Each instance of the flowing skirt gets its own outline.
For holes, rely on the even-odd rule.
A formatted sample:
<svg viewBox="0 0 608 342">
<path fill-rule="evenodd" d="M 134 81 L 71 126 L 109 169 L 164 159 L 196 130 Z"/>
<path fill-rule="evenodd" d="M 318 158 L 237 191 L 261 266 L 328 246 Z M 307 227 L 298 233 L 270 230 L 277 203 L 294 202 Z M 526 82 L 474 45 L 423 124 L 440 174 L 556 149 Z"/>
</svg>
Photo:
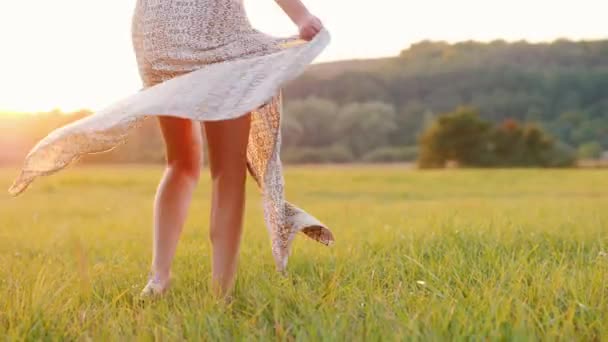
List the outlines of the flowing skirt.
<svg viewBox="0 0 608 342">
<path fill-rule="evenodd" d="M 271 241 L 272 252 L 278 271 L 284 271 L 294 237 L 299 232 L 327 246 L 334 242 L 332 232 L 317 219 L 284 199 L 284 184 L 280 158 L 281 133 L 280 128 L 282 107 L 280 89 L 284 83 L 300 75 L 329 42 L 329 33 L 323 29 L 310 43 L 294 38 L 274 38 L 252 28 L 248 20 L 241 0 L 139 0 L 134 13 L 132 32 L 134 49 L 144 86 L 141 91 L 87 117 L 53 131 L 33 148 L 26 157 L 21 173 L 9 190 L 12 195 L 19 195 L 38 177 L 51 174 L 63 169 L 83 155 L 108 151 L 125 142 L 131 132 L 147 118 L 158 115 L 179 117 L 199 121 L 227 120 L 251 113 L 251 126 L 247 152 L 249 172 L 258 185 L 263 195 L 264 215 Z"/>
</svg>

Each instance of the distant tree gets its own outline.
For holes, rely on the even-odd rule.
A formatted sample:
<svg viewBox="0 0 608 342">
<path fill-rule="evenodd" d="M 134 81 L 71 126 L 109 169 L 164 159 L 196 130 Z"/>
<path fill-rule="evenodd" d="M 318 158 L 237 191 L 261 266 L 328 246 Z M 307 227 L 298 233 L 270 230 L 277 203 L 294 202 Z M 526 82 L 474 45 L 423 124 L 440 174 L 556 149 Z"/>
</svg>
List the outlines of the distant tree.
<svg viewBox="0 0 608 342">
<path fill-rule="evenodd" d="M 560 167 L 572 165 L 575 160 L 572 151 L 565 144 L 556 144 L 554 140 L 538 126 L 533 124 L 522 125 L 514 119 L 508 119 L 499 125 L 493 125 L 480 119 L 477 110 L 465 107 L 461 107 L 454 112 L 443 115 L 431 126 L 424 132 L 420 140 L 420 147 L 419 166 L 425 168 L 444 167 L 447 162 L 454 162 L 462 166 L 495 167 L 531 166 L 550 167 Z"/>
<path fill-rule="evenodd" d="M 332 101 L 315 97 L 311 97 L 306 99 L 290 102 L 286 107 L 284 118 L 283 135 L 283 141 L 285 146 L 316 147 L 328 146 L 334 143 L 336 140 L 334 127 L 338 113 L 338 106 Z"/>
<path fill-rule="evenodd" d="M 283 116 L 281 120 L 282 144 L 287 147 L 296 145 L 300 143 L 305 133 L 303 125 L 298 119 L 295 115 L 290 115 L 291 109 L 292 108 L 288 108 Z"/>
<path fill-rule="evenodd" d="M 476 109 L 468 107 L 461 107 L 453 112 L 442 116 L 422 134 L 419 143 L 420 149 L 418 162 L 420 167 L 425 168 L 440 168 L 445 166 L 448 161 L 453 161 L 464 166 L 478 164 L 481 155 L 486 153 L 488 137 L 492 125 L 480 119 L 478 111 Z"/>
<path fill-rule="evenodd" d="M 545 159 L 547 163 L 542 166 L 550 167 L 569 167 L 574 166 L 577 160 L 576 150 L 567 144 L 560 141 L 554 143 L 553 148 L 547 154 Z"/>
<path fill-rule="evenodd" d="M 336 121 L 335 120 L 336 135 L 339 139 L 338 141 L 352 151 L 355 157 L 361 157 L 366 153 L 377 148 L 389 145 L 389 141 L 390 136 L 397 128 L 395 120 L 396 114 L 394 108 L 390 105 L 380 102 L 367 102 L 365 103 L 355 103 L 344 106 L 340 111 Z"/>
<path fill-rule="evenodd" d="M 555 144 L 553 139 L 539 127 L 535 125 L 529 124 L 523 127 L 522 139 L 524 150 L 520 161 L 515 161 L 512 165 L 519 166 L 553 166 L 554 163 L 552 159 L 554 159 L 557 152 L 555 148 Z"/>
<path fill-rule="evenodd" d="M 596 159 L 600 157 L 602 153 L 602 146 L 597 142 L 589 142 L 583 144 L 579 146 L 578 151 L 578 157 L 582 159 Z"/>
<path fill-rule="evenodd" d="M 401 146 L 414 145 L 417 141 L 419 132 L 420 132 L 426 123 L 426 115 L 427 109 L 420 101 L 411 101 L 400 109 L 396 114 L 395 119 L 396 128 L 390 136 L 390 145 L 395 146 Z"/>
<path fill-rule="evenodd" d="M 548 154 L 553 150 L 553 139 L 537 126 L 532 124 L 522 126 L 518 121 L 511 119 L 507 119 L 500 125 L 494 128 L 489 138 L 492 161 L 488 164 L 506 166 L 526 166 L 531 165 L 548 166 Z"/>
</svg>

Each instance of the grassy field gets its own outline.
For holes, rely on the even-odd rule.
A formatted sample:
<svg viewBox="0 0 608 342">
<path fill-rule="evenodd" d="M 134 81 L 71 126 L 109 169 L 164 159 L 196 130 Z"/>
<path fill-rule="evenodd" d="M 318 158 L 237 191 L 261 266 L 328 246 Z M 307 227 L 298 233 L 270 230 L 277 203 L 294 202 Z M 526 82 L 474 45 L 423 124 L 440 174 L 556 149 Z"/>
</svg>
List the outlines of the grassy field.
<svg viewBox="0 0 608 342">
<path fill-rule="evenodd" d="M 0 339 L 174 340 L 184 338 L 214 340 L 366 340 L 525 339 L 600 340 L 608 337 L 608 245 L 608 173 L 600 170 L 497 170 L 417 171 L 393 167 L 327 167 L 289 168 L 286 173 L 288 198 L 331 226 L 337 242 L 331 249 L 300 236 L 295 243 L 287 279 L 275 274 L 258 193 L 250 183 L 246 225 L 234 303 L 228 306 L 216 304 L 209 294 L 210 248 L 208 241 L 209 180 L 203 176 L 176 259 L 172 292 L 161 301 L 141 303 L 136 298 L 146 280 L 151 250 L 151 200 L 162 169 L 154 167 L 123 167 L 119 168 L 76 168 L 37 182 L 30 191 L 15 199 L 0 194 Z M 0 188 L 7 188 L 16 170 L 0 170 Z"/>
</svg>

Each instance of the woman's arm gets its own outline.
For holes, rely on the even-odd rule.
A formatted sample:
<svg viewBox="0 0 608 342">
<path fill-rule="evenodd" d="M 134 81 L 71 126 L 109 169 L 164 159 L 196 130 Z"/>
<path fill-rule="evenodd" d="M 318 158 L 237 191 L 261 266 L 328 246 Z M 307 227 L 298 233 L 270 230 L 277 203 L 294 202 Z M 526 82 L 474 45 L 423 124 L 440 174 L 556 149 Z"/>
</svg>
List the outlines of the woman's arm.
<svg viewBox="0 0 608 342">
<path fill-rule="evenodd" d="M 299 0 L 275 0 L 277 3 L 290 18 L 298 27 L 301 38 L 305 40 L 311 40 L 324 26 L 318 18 L 310 13 L 303 3 Z"/>
</svg>

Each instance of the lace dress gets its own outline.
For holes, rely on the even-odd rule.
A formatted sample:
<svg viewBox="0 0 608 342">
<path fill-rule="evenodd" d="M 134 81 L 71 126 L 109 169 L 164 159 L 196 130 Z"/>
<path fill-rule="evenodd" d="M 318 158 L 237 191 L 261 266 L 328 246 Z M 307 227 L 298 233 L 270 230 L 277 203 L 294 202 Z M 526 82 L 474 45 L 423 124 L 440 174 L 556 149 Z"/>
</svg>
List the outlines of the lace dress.
<svg viewBox="0 0 608 342">
<path fill-rule="evenodd" d="M 278 270 L 283 271 L 286 267 L 292 240 L 298 232 L 329 246 L 334 240 L 332 234 L 320 221 L 284 199 L 284 184 L 279 154 L 281 141 L 280 124 L 282 106 L 280 88 L 285 82 L 298 76 L 329 42 L 329 34 L 323 29 L 310 43 L 293 38 L 283 39 L 269 36 L 253 28 L 248 20 L 242 0 L 138 0 L 133 17 L 132 35 L 134 48 L 144 89 L 90 116 L 55 130 L 37 144 L 27 156 L 21 173 L 8 191 L 15 196 L 23 192 L 35 178 L 59 171 L 84 154 L 108 151 L 123 143 L 131 132 L 145 119 L 154 115 L 167 115 L 201 121 L 207 121 L 231 119 L 251 112 L 251 131 L 247 150 L 248 166 L 251 175 L 260 187 L 263 197 L 265 220 L 271 240 L 272 251 Z"/>
</svg>

